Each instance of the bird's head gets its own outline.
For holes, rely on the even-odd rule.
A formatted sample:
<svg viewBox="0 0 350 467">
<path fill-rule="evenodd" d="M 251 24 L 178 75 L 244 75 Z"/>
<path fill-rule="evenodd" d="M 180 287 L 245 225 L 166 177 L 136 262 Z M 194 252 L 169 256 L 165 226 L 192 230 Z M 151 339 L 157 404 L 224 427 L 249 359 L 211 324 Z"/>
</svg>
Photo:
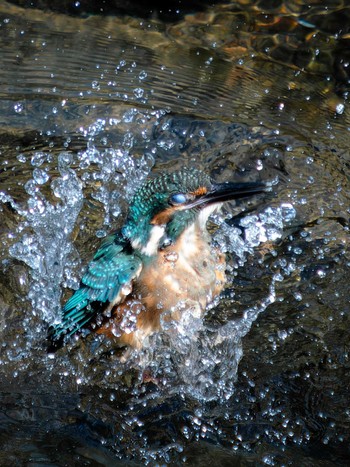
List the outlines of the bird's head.
<svg viewBox="0 0 350 467">
<path fill-rule="evenodd" d="M 241 198 L 268 191 L 267 185 L 261 182 L 231 183 L 215 184 L 205 172 L 191 168 L 184 168 L 172 173 L 166 173 L 156 178 L 148 180 L 136 193 L 131 204 L 128 216 L 123 229 L 123 234 L 130 239 L 133 248 L 149 256 L 156 254 L 158 250 L 175 242 L 187 227 L 197 222 L 200 228 L 204 229 L 209 216 L 226 201 Z"/>
</svg>

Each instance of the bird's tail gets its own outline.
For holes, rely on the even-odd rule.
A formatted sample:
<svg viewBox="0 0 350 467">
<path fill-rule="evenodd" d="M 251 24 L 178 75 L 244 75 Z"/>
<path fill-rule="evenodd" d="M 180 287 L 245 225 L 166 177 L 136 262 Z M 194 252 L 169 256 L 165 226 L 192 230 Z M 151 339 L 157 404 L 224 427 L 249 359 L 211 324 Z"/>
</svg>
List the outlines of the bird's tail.
<svg viewBox="0 0 350 467">
<path fill-rule="evenodd" d="M 72 297 L 67 302 L 61 311 L 62 317 L 61 323 L 50 327 L 48 333 L 49 348 L 56 350 L 62 346 L 65 339 L 71 336 L 82 329 L 92 318 L 96 312 L 91 306 L 89 296 L 89 291 L 87 287 L 82 287 L 74 293 Z"/>
</svg>

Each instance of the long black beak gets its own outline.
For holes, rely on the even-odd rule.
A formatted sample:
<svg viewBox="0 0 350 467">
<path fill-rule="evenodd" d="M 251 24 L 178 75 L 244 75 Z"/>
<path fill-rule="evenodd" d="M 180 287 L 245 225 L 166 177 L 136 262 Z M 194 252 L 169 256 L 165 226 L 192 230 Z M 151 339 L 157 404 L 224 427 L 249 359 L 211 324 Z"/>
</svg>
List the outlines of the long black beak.
<svg viewBox="0 0 350 467">
<path fill-rule="evenodd" d="M 213 187 L 211 191 L 187 204 L 185 208 L 191 208 L 197 206 L 203 206 L 232 200 L 244 198 L 271 191 L 271 186 L 269 183 L 257 182 L 233 183 L 227 182 L 229 183 L 217 184 L 213 184 Z"/>
</svg>

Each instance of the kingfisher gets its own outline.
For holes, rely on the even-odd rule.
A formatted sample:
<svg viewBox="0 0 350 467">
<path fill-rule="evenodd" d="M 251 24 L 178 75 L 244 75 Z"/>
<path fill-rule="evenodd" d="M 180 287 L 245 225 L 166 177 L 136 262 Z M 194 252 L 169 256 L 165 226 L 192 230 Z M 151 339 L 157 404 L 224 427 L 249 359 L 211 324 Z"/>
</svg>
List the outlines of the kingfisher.
<svg viewBox="0 0 350 467">
<path fill-rule="evenodd" d="M 175 172 L 162 174 L 155 178 L 148 179 L 135 194 L 123 227 L 105 238 L 94 256 L 81 280 L 80 288 L 68 299 L 61 311 L 61 322 L 50 330 L 50 338 L 55 342 L 65 340 L 87 326 L 115 341 L 117 346 L 141 349 L 149 335 L 160 330 L 163 322 L 180 320 L 183 313 L 193 306 L 202 317 L 208 305 L 219 295 L 225 284 L 225 255 L 211 244 L 211 237 L 206 226 L 209 216 L 220 209 L 225 201 L 250 197 L 270 190 L 267 184 L 262 182 L 224 183 L 214 183 L 207 173 L 198 169 L 185 167 Z"/>
</svg>

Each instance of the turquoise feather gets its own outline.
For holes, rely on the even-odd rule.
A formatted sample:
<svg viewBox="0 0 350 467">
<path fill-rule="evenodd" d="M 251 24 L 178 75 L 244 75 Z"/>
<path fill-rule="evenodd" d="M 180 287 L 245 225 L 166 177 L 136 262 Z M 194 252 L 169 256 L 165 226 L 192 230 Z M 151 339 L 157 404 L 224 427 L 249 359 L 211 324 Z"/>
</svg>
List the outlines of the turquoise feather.
<svg viewBox="0 0 350 467">
<path fill-rule="evenodd" d="M 97 312 L 93 306 L 94 302 L 105 303 L 110 303 L 117 299 L 120 289 L 125 285 L 131 282 L 141 267 L 141 258 L 134 253 L 132 255 L 130 245 L 119 231 L 105 239 L 100 248 L 96 253 L 81 281 L 81 286 L 66 303 L 62 310 L 62 318 L 61 323 L 52 330 L 51 335 L 54 340 L 58 339 L 65 334 L 71 335 L 79 330 L 93 318 Z"/>
</svg>

